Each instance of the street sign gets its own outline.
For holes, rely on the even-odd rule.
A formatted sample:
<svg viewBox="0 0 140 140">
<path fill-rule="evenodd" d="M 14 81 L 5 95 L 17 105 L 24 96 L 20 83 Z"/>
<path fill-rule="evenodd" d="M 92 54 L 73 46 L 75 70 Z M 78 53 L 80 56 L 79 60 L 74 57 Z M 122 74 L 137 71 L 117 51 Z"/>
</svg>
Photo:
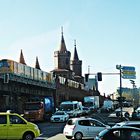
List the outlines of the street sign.
<svg viewBox="0 0 140 140">
<path fill-rule="evenodd" d="M 121 67 L 122 71 L 122 78 L 127 79 L 136 79 L 136 76 L 135 67 L 129 66 L 123 66 Z"/>
<path fill-rule="evenodd" d="M 135 67 L 129 66 L 123 66 L 121 67 L 123 71 L 135 71 Z"/>
<path fill-rule="evenodd" d="M 128 75 L 130 76 L 126 75 L 122 75 L 122 78 L 125 79 L 136 79 L 136 76 L 134 76 Z"/>
</svg>

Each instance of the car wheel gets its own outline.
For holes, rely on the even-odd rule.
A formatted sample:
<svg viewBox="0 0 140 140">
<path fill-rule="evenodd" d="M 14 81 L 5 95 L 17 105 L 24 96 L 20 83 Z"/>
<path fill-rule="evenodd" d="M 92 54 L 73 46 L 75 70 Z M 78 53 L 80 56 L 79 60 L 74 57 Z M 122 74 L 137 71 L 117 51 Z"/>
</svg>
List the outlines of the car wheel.
<svg viewBox="0 0 140 140">
<path fill-rule="evenodd" d="M 33 140 L 34 139 L 34 135 L 31 133 L 25 133 L 23 137 L 23 140 Z"/>
<path fill-rule="evenodd" d="M 81 132 L 77 132 L 74 136 L 75 139 L 77 140 L 81 140 L 83 136 Z"/>
</svg>

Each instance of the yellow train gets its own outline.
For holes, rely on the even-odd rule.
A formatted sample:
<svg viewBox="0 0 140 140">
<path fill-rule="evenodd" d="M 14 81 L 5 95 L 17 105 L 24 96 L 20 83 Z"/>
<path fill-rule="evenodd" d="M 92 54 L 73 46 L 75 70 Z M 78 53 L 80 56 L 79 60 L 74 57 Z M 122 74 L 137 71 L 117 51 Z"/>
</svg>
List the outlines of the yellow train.
<svg viewBox="0 0 140 140">
<path fill-rule="evenodd" d="M 4 59 L 0 60 L 0 73 L 11 73 L 22 77 L 29 78 L 34 80 L 38 80 L 52 82 L 52 78 L 50 77 L 52 77 L 50 73 L 37 69 L 23 64 L 17 62 L 12 60 L 7 59 Z"/>
<path fill-rule="evenodd" d="M 37 80 L 54 83 L 54 78 L 53 78 L 51 73 L 46 72 L 39 69 L 34 68 L 21 63 L 19 63 L 15 61 L 7 59 L 1 59 L 0 62 L 0 73 L 4 73 L 3 74 L 7 73 L 12 74 L 26 78 L 33 79 L 33 80 Z M 79 88 L 84 89 L 84 84 L 82 84 L 73 80 L 69 79 L 67 79 L 67 85 L 70 87 Z M 66 83 L 66 78 L 59 76 L 59 80 L 60 84 L 64 85 L 66 84 L 65 81 Z"/>
</svg>

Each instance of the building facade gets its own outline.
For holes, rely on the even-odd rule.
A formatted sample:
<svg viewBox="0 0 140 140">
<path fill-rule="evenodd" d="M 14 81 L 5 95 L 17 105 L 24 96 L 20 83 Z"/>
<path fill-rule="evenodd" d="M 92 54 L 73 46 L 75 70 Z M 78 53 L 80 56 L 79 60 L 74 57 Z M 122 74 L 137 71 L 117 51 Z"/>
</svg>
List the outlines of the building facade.
<svg viewBox="0 0 140 140">
<path fill-rule="evenodd" d="M 73 58 L 71 58 L 71 52 L 67 50 L 64 38 L 63 32 L 62 30 L 61 37 L 61 41 L 59 50 L 55 51 L 54 54 L 55 69 L 52 71 L 54 76 L 60 76 L 65 77 L 65 78 L 74 80 L 81 83 L 84 83 L 84 77 L 82 75 L 82 61 L 80 60 L 79 59 L 76 47 L 76 42 L 75 40 L 75 45 Z"/>
</svg>

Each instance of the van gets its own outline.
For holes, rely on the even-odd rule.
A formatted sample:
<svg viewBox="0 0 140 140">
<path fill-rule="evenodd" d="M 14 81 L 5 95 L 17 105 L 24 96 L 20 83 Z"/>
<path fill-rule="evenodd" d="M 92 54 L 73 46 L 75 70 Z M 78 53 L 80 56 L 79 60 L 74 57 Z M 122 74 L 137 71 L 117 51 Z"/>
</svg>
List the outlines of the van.
<svg viewBox="0 0 140 140">
<path fill-rule="evenodd" d="M 0 113 L 0 139 L 19 139 L 28 140 L 32 140 L 37 137 L 40 136 L 40 131 L 37 125 L 33 123 L 29 122 L 23 118 L 23 117 L 16 113 L 6 112 L 2 112 L 4 113 Z"/>
</svg>

